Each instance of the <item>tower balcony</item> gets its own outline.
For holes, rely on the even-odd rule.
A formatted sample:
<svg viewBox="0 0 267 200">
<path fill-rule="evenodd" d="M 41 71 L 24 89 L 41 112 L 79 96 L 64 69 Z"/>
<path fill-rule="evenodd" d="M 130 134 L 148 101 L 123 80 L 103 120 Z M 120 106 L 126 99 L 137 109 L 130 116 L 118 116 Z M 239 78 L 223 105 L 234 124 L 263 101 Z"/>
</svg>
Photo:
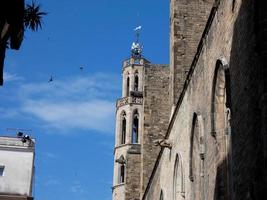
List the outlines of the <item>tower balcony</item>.
<svg viewBox="0 0 267 200">
<path fill-rule="evenodd" d="M 143 105 L 143 96 L 141 95 L 137 95 L 139 96 L 130 96 L 121 98 L 117 100 L 116 105 L 117 108 L 121 107 L 125 105 L 133 105 L 131 104 L 139 105 Z"/>
<path fill-rule="evenodd" d="M 149 61 L 144 58 L 140 57 L 142 58 L 130 58 L 124 61 L 123 64 L 123 68 L 125 68 L 129 66 L 138 65 L 143 65 L 147 63 L 151 63 Z"/>
</svg>

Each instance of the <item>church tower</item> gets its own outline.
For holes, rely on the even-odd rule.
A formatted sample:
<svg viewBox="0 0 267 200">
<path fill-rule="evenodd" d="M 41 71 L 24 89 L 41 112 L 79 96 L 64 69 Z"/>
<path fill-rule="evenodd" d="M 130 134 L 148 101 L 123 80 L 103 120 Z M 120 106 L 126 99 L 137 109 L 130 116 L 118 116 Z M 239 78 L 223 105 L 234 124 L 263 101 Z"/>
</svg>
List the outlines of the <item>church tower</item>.
<svg viewBox="0 0 267 200">
<path fill-rule="evenodd" d="M 135 199 L 139 199 L 140 193 L 140 181 L 141 141 L 142 129 L 140 125 L 143 124 L 143 76 L 144 66 L 148 61 L 142 57 L 142 46 L 139 40 L 140 27 L 135 28 L 136 34 L 136 41 L 132 43 L 131 53 L 131 57 L 123 62 L 122 71 L 122 98 L 118 99 L 116 105 L 116 130 L 115 139 L 114 162 L 113 192 L 113 200 Z"/>
<path fill-rule="evenodd" d="M 116 105 L 116 129 L 115 138 L 114 161 L 113 194 L 113 200 L 139 200 L 143 194 L 146 186 L 151 175 L 156 159 L 161 148 L 159 144 L 164 138 L 169 120 L 170 107 L 169 104 L 169 69 L 168 65 L 152 64 L 142 56 L 143 47 L 139 40 L 141 25 L 135 29 L 136 33 L 136 39 L 132 45 L 130 58 L 125 60 L 122 67 L 122 98 L 118 99 Z"/>
</svg>

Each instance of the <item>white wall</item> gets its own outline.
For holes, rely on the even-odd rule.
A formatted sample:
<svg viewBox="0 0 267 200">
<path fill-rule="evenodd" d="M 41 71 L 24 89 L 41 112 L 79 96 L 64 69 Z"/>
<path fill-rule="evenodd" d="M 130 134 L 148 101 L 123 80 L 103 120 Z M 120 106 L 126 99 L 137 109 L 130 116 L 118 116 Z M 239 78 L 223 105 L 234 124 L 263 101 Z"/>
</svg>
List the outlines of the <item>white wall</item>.
<svg viewBox="0 0 267 200">
<path fill-rule="evenodd" d="M 0 193 L 16 194 L 23 195 L 31 196 L 31 187 L 33 172 L 34 152 L 30 150 L 31 151 L 27 151 L 27 149 L 23 148 L 14 147 L 10 146 L 7 148 L 0 145 L 0 166 L 5 166 L 3 176 L 0 176 Z"/>
</svg>

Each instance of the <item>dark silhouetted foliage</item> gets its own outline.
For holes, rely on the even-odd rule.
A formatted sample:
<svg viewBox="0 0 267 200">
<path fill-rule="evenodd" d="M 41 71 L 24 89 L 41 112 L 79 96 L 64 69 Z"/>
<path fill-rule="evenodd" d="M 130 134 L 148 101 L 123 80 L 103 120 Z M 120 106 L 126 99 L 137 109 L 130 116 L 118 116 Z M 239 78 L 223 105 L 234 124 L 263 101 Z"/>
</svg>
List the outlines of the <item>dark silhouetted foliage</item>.
<svg viewBox="0 0 267 200">
<path fill-rule="evenodd" d="M 32 30 L 33 31 L 37 31 L 39 28 L 42 29 L 42 18 L 45 14 L 46 15 L 48 14 L 45 12 L 40 11 L 40 5 L 39 5 L 34 2 L 30 3 L 32 4 L 26 4 L 24 12 L 24 24 L 25 28 L 28 28 Z"/>
</svg>

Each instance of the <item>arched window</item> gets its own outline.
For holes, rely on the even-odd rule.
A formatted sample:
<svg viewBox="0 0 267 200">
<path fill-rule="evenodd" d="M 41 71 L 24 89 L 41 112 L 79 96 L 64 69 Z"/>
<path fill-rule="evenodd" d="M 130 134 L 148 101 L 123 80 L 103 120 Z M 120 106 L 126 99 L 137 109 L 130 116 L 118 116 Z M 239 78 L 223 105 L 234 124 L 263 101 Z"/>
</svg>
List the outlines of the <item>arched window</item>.
<svg viewBox="0 0 267 200">
<path fill-rule="evenodd" d="M 160 200 L 164 200 L 164 198 L 163 191 L 161 189 L 160 196 Z"/>
<path fill-rule="evenodd" d="M 173 185 L 173 200 L 180 200 L 184 199 L 185 195 L 184 188 L 184 179 L 183 174 L 182 161 L 179 155 L 177 154 L 176 156 L 174 168 Z"/>
<path fill-rule="evenodd" d="M 139 115 L 137 110 L 135 110 L 133 114 L 133 118 L 132 129 L 132 143 L 138 143 L 139 137 Z"/>
<path fill-rule="evenodd" d="M 128 75 L 126 82 L 126 96 L 129 96 L 130 90 L 130 78 Z"/>
<path fill-rule="evenodd" d="M 138 91 L 139 84 L 139 80 L 138 71 L 135 72 L 134 81 L 134 91 Z"/>
<path fill-rule="evenodd" d="M 119 183 L 124 183 L 125 181 L 125 164 L 119 164 Z"/>
<path fill-rule="evenodd" d="M 190 166 L 189 177 L 191 181 L 191 186 L 192 190 L 191 197 L 192 200 L 204 200 L 204 186 L 203 165 L 203 159 L 204 159 L 202 150 L 203 150 L 203 140 L 202 131 L 199 120 L 200 117 L 196 114 L 194 114 L 193 118 L 191 134 L 190 141 Z"/>
<path fill-rule="evenodd" d="M 227 119 L 227 113 L 230 113 L 231 109 L 230 86 L 230 76 L 228 67 L 223 64 L 222 61 L 218 60 L 216 64 L 216 68 L 215 70 L 212 89 L 211 116 L 211 122 L 212 134 L 215 138 L 217 140 L 221 140 L 220 135 L 224 135 L 224 129 L 225 129 L 228 122 Z"/>
<path fill-rule="evenodd" d="M 122 112 L 121 125 L 121 144 L 125 144 L 126 140 L 126 126 L 127 122 L 126 119 L 126 115 L 125 111 Z"/>
<path fill-rule="evenodd" d="M 229 179 L 230 179 L 229 173 L 231 169 L 230 169 L 229 165 L 230 161 L 228 156 L 230 153 L 228 150 L 228 146 L 231 142 L 230 128 L 231 110 L 230 77 L 229 70 L 228 66 L 224 60 L 218 60 L 216 64 L 213 81 L 212 91 L 211 114 L 211 133 L 215 140 L 215 143 L 213 151 L 217 152 L 214 159 L 218 160 L 214 166 L 217 170 L 215 178 L 214 176 L 215 186 L 215 193 L 214 195 L 215 199 L 222 199 L 226 200 L 230 198 L 230 183 Z"/>
</svg>

